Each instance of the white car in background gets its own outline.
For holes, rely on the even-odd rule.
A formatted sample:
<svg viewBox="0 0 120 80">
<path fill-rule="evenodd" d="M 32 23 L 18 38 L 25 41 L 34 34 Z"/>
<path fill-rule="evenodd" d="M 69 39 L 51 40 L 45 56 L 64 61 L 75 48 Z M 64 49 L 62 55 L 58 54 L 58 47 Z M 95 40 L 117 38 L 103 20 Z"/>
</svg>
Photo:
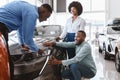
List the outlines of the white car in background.
<svg viewBox="0 0 120 80">
<path fill-rule="evenodd" d="M 103 53 L 104 57 L 104 59 L 111 59 L 112 56 L 115 60 L 115 66 L 117 71 L 120 72 L 120 18 L 116 18 L 116 19 L 111 20 L 111 22 L 109 22 L 109 23 L 106 27 L 106 33 L 99 34 L 99 39 L 98 37 L 99 41 L 99 52 Z"/>
<path fill-rule="evenodd" d="M 114 31 L 110 26 L 107 26 L 106 29 L 106 33 L 99 33 L 98 42 L 99 40 L 99 52 L 103 54 L 105 60 L 106 59 L 111 59 L 109 58 L 114 57 L 115 53 L 114 53 L 116 45 L 117 40 L 119 37 L 120 31 L 118 32 Z"/>
</svg>

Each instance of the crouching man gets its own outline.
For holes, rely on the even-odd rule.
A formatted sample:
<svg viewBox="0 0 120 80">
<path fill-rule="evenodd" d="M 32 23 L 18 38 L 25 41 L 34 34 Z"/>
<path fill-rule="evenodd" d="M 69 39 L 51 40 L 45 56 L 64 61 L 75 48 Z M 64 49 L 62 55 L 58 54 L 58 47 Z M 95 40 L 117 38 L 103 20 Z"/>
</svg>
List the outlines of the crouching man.
<svg viewBox="0 0 120 80">
<path fill-rule="evenodd" d="M 44 42 L 43 45 L 47 47 L 52 46 L 58 46 L 68 48 L 76 48 L 76 53 L 75 57 L 72 58 L 67 60 L 58 60 L 54 58 L 51 60 L 49 60 L 49 63 L 53 65 L 55 65 L 60 64 L 69 66 L 70 68 L 67 70 L 62 71 L 62 77 L 67 78 L 71 80 L 81 80 L 81 77 L 90 78 L 94 77 L 96 73 L 96 68 L 95 63 L 92 56 L 91 51 L 91 46 L 85 41 L 86 35 L 87 34 L 83 31 L 78 31 L 75 38 L 75 42 Z"/>
</svg>

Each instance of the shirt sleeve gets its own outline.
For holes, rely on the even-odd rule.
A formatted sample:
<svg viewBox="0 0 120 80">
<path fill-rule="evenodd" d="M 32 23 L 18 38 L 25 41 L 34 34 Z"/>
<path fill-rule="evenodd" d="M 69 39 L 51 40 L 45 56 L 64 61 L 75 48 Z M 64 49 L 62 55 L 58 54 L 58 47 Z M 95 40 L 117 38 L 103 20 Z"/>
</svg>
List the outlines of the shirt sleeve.
<svg viewBox="0 0 120 80">
<path fill-rule="evenodd" d="M 66 37 L 66 34 L 67 34 L 67 23 L 66 23 L 66 26 L 63 28 L 63 31 L 62 34 L 59 37 L 62 39 L 64 39 Z M 67 21 L 68 22 L 68 21 Z"/>
<path fill-rule="evenodd" d="M 66 48 L 75 48 L 75 42 L 56 42 L 56 46 L 58 46 Z"/>
<path fill-rule="evenodd" d="M 62 64 L 65 65 L 70 65 L 70 64 L 79 62 L 85 58 L 91 51 L 91 48 L 89 46 L 85 45 L 76 53 L 76 56 L 70 59 L 66 60 L 62 60 Z"/>
<path fill-rule="evenodd" d="M 23 36 L 25 44 L 27 44 L 31 50 L 35 51 L 36 53 L 38 50 L 38 48 L 35 44 L 33 40 L 33 38 L 35 27 L 36 22 L 37 18 L 37 16 L 35 16 L 35 15 L 31 13 L 32 14 L 28 14 L 24 15 L 22 21 L 23 19 L 22 24 L 23 30 L 22 28 L 23 32 L 24 38 Z"/>
<path fill-rule="evenodd" d="M 80 30 L 86 31 L 85 30 L 86 23 L 84 19 L 81 19 L 79 31 Z"/>
<path fill-rule="evenodd" d="M 19 42 L 20 45 L 24 44 L 23 31 L 22 33 L 23 29 L 22 31 L 22 26 L 17 30 L 17 34 Z"/>
</svg>

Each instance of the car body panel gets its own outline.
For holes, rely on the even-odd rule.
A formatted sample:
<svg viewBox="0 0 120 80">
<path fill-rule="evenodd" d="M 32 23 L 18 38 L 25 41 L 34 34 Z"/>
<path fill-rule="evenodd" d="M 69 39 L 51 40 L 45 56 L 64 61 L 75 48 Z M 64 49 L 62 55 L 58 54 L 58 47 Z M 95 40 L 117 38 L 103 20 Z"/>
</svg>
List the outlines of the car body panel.
<svg viewBox="0 0 120 80">
<path fill-rule="evenodd" d="M 1 33 L 0 34 L 0 80 L 10 80 L 10 75 L 9 62 L 7 49 L 5 41 Z"/>
<path fill-rule="evenodd" d="M 44 64 L 46 63 L 47 59 L 49 56 L 46 57 L 46 56 L 35 58 L 34 58 L 30 60 L 26 60 L 28 61 L 22 60 L 21 62 L 21 56 L 22 56 L 25 54 L 21 52 L 21 47 L 18 43 L 17 34 L 18 33 L 14 32 L 8 35 L 12 36 L 9 39 L 9 46 L 10 54 L 13 58 L 14 56 L 14 79 L 17 80 L 32 80 L 41 75 L 41 73 L 44 73 L 40 71 L 42 71 L 43 70 L 44 72 Z M 54 41 L 56 37 L 60 35 L 61 33 L 61 26 L 59 25 L 43 25 L 41 26 L 37 26 L 35 31 L 33 39 L 35 43 L 38 47 L 39 48 L 43 50 L 47 48 L 47 47 L 42 46 L 42 43 L 45 41 Z M 35 54 L 37 53 L 32 53 Z"/>
<path fill-rule="evenodd" d="M 116 50 L 118 40 L 120 36 L 120 31 L 116 31 L 111 28 L 114 26 L 106 26 L 106 32 L 103 33 L 99 33 L 99 38 L 98 39 L 99 43 L 99 47 L 103 50 L 104 47 L 103 44 L 105 45 L 105 48 L 108 53 L 112 55 L 115 55 L 115 48 Z"/>
</svg>

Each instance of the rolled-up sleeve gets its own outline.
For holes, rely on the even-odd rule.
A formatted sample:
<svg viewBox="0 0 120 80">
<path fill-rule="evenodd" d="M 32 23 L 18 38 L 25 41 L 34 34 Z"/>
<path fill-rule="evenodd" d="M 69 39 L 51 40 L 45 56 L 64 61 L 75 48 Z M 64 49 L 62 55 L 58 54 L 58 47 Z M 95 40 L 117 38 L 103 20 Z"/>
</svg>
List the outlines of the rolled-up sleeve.
<svg viewBox="0 0 120 80">
<path fill-rule="evenodd" d="M 31 14 L 27 14 L 23 16 L 22 24 L 24 25 L 22 25 L 23 29 L 23 34 L 24 42 L 28 45 L 30 49 L 36 52 L 38 51 L 38 48 L 35 44 L 33 40 L 33 36 L 36 22 L 37 18 L 37 14 L 36 16 L 32 16 L 35 14 L 29 13 Z"/>
<path fill-rule="evenodd" d="M 24 44 L 23 32 L 22 28 L 23 30 L 22 26 L 18 29 L 17 34 L 19 42 L 20 45 Z"/>
<path fill-rule="evenodd" d="M 70 65 L 70 64 L 79 62 L 90 53 L 88 52 L 92 50 L 91 49 L 89 46 L 85 45 L 76 53 L 76 56 L 70 59 L 66 60 L 62 60 L 62 64 L 65 65 Z"/>
<path fill-rule="evenodd" d="M 85 31 L 85 29 L 86 23 L 84 19 L 81 19 L 80 27 L 79 30 L 81 30 Z"/>
<path fill-rule="evenodd" d="M 62 39 L 64 39 L 66 37 L 67 31 L 67 26 L 65 26 L 62 33 L 59 37 Z"/>
<path fill-rule="evenodd" d="M 70 26 L 67 25 L 71 23 L 70 19 L 71 21 L 71 19 L 70 17 L 67 21 L 65 26 L 64 26 L 62 34 L 59 36 L 61 39 L 64 39 L 66 36 L 68 32 L 67 32 L 70 27 Z"/>
</svg>

